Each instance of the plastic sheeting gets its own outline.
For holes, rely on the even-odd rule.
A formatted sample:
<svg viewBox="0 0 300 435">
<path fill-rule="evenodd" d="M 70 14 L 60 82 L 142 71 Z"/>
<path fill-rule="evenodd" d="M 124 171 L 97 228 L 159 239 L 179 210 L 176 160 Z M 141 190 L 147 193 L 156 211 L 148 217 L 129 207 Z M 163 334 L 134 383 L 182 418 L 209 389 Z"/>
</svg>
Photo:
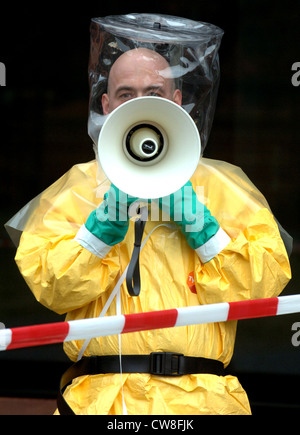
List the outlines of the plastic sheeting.
<svg viewBox="0 0 300 435">
<path fill-rule="evenodd" d="M 127 15 L 111 16 L 93 19 L 91 25 L 91 43 L 89 67 L 90 100 L 89 111 L 89 134 L 96 145 L 101 128 L 106 117 L 103 113 L 101 101 L 101 96 L 106 92 L 110 70 L 115 61 L 125 52 L 140 47 L 148 48 L 160 54 L 170 64 L 170 72 L 177 88 L 181 90 L 183 97 L 182 106 L 191 116 L 199 129 L 203 151 L 207 143 L 213 120 L 217 95 L 220 74 L 218 52 L 223 34 L 222 30 L 214 25 L 166 15 L 144 14 L 129 14 Z M 165 75 L 165 70 L 160 72 Z"/>
</svg>

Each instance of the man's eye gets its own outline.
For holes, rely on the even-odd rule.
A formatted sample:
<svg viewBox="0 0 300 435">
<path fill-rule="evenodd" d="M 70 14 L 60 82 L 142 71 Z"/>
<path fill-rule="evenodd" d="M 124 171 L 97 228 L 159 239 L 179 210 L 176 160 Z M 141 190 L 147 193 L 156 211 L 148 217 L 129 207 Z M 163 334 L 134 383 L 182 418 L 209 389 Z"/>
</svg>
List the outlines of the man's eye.
<svg viewBox="0 0 300 435">
<path fill-rule="evenodd" d="M 133 98 L 133 97 L 132 93 L 127 92 L 122 94 L 121 93 L 120 98 L 124 100 Z"/>
<path fill-rule="evenodd" d="M 149 96 L 159 97 L 160 96 L 159 92 L 155 91 L 152 91 L 147 94 Z"/>
</svg>

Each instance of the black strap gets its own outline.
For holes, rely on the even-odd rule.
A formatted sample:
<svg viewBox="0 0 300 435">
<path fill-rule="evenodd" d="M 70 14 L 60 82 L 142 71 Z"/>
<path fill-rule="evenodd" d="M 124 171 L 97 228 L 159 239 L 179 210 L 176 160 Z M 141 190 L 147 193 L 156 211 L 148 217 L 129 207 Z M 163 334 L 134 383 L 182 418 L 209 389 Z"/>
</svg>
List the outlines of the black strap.
<svg viewBox="0 0 300 435">
<path fill-rule="evenodd" d="M 145 216 L 145 212 L 147 211 L 147 207 L 141 207 L 140 211 L 141 215 L 139 219 L 135 221 L 135 239 L 133 251 L 131 259 L 128 268 L 126 278 L 126 283 L 128 291 L 130 296 L 139 296 L 141 288 L 140 272 L 139 263 L 139 258 L 142 239 L 146 221 Z"/>
<path fill-rule="evenodd" d="M 149 355 L 122 355 L 122 373 L 148 373 L 160 376 L 180 376 L 188 374 L 213 374 L 219 376 L 225 376 L 224 366 L 220 361 L 203 358 L 193 357 L 187 357 L 181 354 L 164 352 L 156 352 Z M 91 375 L 109 373 L 120 373 L 120 358 L 116 355 L 111 356 L 99 356 L 85 357 L 70 367 L 63 375 L 61 379 L 57 400 L 58 409 L 61 415 L 75 415 L 75 414 L 64 398 L 63 393 L 66 387 L 76 378 L 83 375 Z"/>
</svg>

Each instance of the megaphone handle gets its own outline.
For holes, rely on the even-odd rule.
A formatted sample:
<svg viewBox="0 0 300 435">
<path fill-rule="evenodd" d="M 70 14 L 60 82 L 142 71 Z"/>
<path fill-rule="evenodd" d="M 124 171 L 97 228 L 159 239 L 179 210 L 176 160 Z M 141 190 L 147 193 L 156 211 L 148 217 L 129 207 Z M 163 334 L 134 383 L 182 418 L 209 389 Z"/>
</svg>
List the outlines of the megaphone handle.
<svg viewBox="0 0 300 435">
<path fill-rule="evenodd" d="M 130 296 L 139 296 L 141 288 L 140 272 L 139 263 L 139 257 L 142 240 L 145 225 L 146 221 L 143 218 L 143 214 L 141 209 L 141 218 L 135 221 L 135 239 L 133 251 L 131 259 L 128 268 L 126 278 L 126 283 L 128 291 Z"/>
</svg>

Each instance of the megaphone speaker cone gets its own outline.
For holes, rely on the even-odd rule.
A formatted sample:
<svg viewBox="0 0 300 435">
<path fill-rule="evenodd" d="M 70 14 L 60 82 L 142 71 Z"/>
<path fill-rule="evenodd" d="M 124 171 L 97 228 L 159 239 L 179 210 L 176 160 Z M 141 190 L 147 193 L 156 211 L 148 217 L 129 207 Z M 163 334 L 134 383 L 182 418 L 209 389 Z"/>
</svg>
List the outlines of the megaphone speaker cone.
<svg viewBox="0 0 300 435">
<path fill-rule="evenodd" d="M 164 149 L 166 150 L 167 144 L 166 135 L 164 139 L 161 130 L 153 125 L 149 124 L 144 124 L 138 123 L 138 124 L 130 128 L 128 133 L 124 137 L 123 145 L 125 154 L 127 154 L 128 158 L 135 163 L 142 162 L 141 165 L 151 161 L 154 162 L 159 157 Z"/>
<path fill-rule="evenodd" d="M 198 164 L 201 152 L 201 145 L 199 133 L 193 119 L 178 105 L 171 101 L 157 97 L 141 97 L 129 101 L 116 108 L 107 118 L 100 133 L 98 143 L 98 152 L 100 163 L 108 179 L 122 191 L 135 197 L 149 199 L 166 196 L 181 188 L 192 176 Z"/>
</svg>

